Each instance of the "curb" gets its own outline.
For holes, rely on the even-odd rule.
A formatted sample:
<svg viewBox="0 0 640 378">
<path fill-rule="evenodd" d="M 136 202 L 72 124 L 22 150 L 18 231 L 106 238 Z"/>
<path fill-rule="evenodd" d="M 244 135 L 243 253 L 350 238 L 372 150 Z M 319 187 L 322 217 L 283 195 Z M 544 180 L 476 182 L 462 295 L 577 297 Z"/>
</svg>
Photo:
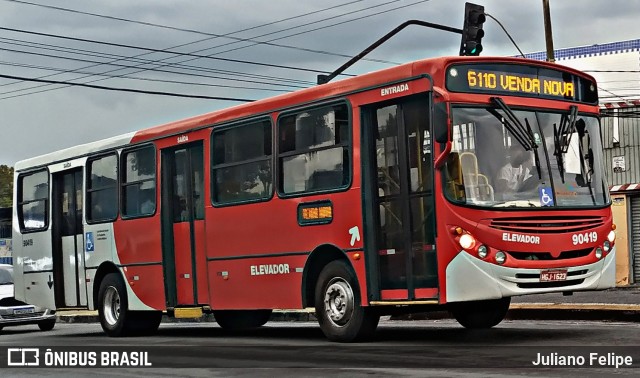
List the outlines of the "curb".
<svg viewBox="0 0 640 378">
<path fill-rule="evenodd" d="M 290 322 L 297 322 L 316 321 L 317 319 L 313 310 L 274 310 L 269 321 Z M 57 313 L 57 322 L 62 323 L 98 323 L 99 319 L 97 311 L 83 311 L 78 313 L 64 311 Z M 215 322 L 214 314 L 204 314 L 201 318 L 189 319 L 184 319 L 169 317 L 163 314 L 162 323 L 198 323 Z"/>
<path fill-rule="evenodd" d="M 582 320 L 605 321 L 640 322 L 640 305 L 632 304 L 609 304 L 587 303 L 582 304 L 556 303 L 519 303 L 511 305 L 505 319 L 512 320 Z M 298 322 L 317 321 L 314 311 L 310 309 L 303 310 L 274 310 L 270 319 L 271 322 Z M 97 312 L 87 311 L 77 313 L 71 312 L 58 312 L 57 321 L 61 323 L 99 323 Z M 399 321 L 451 319 L 451 315 L 446 311 L 428 312 L 390 316 L 390 320 Z M 178 319 L 164 315 L 162 321 L 164 323 L 197 323 L 216 322 L 213 314 L 205 314 L 202 318 L 194 319 Z"/>
<path fill-rule="evenodd" d="M 571 303 L 519 303 L 511 305 L 505 319 L 510 320 L 577 320 L 636 322 L 640 322 L 640 305 L 630 304 L 611 304 L 583 303 L 579 304 Z M 435 312 L 420 313 L 392 316 L 390 320 L 431 320 L 448 319 L 452 318 L 451 314 L 446 311 L 433 311 Z"/>
</svg>

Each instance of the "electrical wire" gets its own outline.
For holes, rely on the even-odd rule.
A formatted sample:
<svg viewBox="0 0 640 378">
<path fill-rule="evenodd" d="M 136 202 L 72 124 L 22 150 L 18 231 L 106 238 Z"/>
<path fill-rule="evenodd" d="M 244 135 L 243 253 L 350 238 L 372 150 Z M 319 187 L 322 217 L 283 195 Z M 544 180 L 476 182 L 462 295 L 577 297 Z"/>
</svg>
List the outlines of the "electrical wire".
<svg viewBox="0 0 640 378">
<path fill-rule="evenodd" d="M 484 14 L 488 17 L 494 20 L 502 29 L 516 48 L 519 52 L 522 57 L 525 58 L 525 55 L 508 32 L 507 30 L 498 19 L 491 15 L 485 12 Z"/>
<path fill-rule="evenodd" d="M 254 65 L 273 68 L 277 68 L 316 73 L 329 73 L 328 71 L 283 65 L 273 64 L 237 59 L 226 58 L 188 53 L 181 53 L 146 47 L 116 43 L 94 40 L 67 36 L 56 34 L 44 33 L 12 28 L 0 27 L 0 30 L 2 30 L 33 35 L 43 36 L 53 38 L 69 40 L 101 45 L 141 50 L 150 52 L 172 54 L 178 56 L 187 56 L 199 58 L 203 58 L 222 61 L 236 63 Z"/>
<path fill-rule="evenodd" d="M 4 78 L 8 79 L 38 82 L 44 83 L 59 84 L 105 90 L 112 91 L 127 92 L 147 94 L 189 98 L 209 99 L 218 100 L 242 102 L 252 102 L 257 100 L 231 97 L 208 96 L 184 94 L 171 92 L 151 91 L 134 89 L 111 87 L 64 81 L 49 80 L 24 77 L 0 74 L 0 78 Z"/>
<path fill-rule="evenodd" d="M 0 43 L 31 48 L 36 48 L 44 50 L 49 50 L 66 53 L 111 59 L 117 57 L 114 61 L 126 61 L 141 64 L 130 66 L 124 66 L 127 68 L 136 68 L 146 64 L 156 64 L 155 60 L 142 59 L 107 53 L 55 45 L 0 37 Z M 276 76 L 253 74 L 230 70 L 214 69 L 206 67 L 189 65 L 178 65 L 172 66 L 179 69 L 190 70 L 205 72 L 221 73 L 245 77 L 251 77 L 291 83 L 314 85 L 313 82 Z M 103 65 L 123 66 L 122 65 L 112 64 L 104 61 Z M 144 71 L 154 71 L 154 68 L 148 68 Z M 19 50 L 15 50 L 25 53 L 30 52 Z"/>
<path fill-rule="evenodd" d="M 111 75 L 102 73 L 96 73 L 81 71 L 75 71 L 84 74 L 108 77 L 110 78 L 115 77 L 128 80 L 134 80 L 151 82 L 155 82 L 196 86 L 216 87 L 225 88 L 268 91 L 288 93 L 292 91 L 279 88 L 273 88 L 253 87 L 229 85 L 195 82 L 190 82 L 160 79 L 138 77 L 134 76 L 127 76 L 123 77 L 115 75 Z M 62 72 L 66 72 L 65 69 L 28 64 L 22 64 L 11 62 L 0 61 L 0 65 L 49 71 Z"/>
<path fill-rule="evenodd" d="M 297 19 L 311 15 L 320 13 L 356 3 L 361 2 L 365 0 L 357 0 L 321 9 L 285 18 L 259 25 L 237 30 L 224 35 L 231 35 L 268 26 L 294 19 Z M 181 44 L 166 48 L 163 50 L 169 50 L 194 44 L 218 38 L 214 36 L 186 43 Z M 64 73 L 70 73 L 81 69 L 90 68 L 102 65 L 101 63 L 75 69 L 66 70 L 68 71 Z M 44 78 L 59 75 L 57 72 L 53 74 L 41 76 L 40 78 Z M 152 54 L 149 52 L 135 55 L 132 57 L 138 57 Z M 17 84 L 19 81 L 3 84 L 2 86 Z M 90 74 L 79 78 L 73 79 L 74 80 L 94 76 Z M 106 72 L 107 73 L 116 72 L 123 69 L 117 69 Z M 288 81 L 296 82 L 295 81 L 301 82 L 303 81 L 292 79 L 288 79 Z M 133 73 L 143 72 L 147 70 L 139 70 Z M 194 52 L 200 52 L 208 49 L 201 49 Z M 265 76 L 261 75 L 253 74 L 254 77 Z M 312 82 L 305 82 L 309 84 L 316 84 Z M 121 59 L 117 59 L 112 62 L 117 62 Z M 216 71 L 223 72 L 227 70 L 218 70 Z M 41 86 L 31 87 L 34 88 L 43 87 Z M 166 58 L 159 60 L 162 61 L 168 59 Z M 237 72 L 235 71 L 226 71 L 229 72 Z M 178 64 L 170 64 L 174 66 Z M 50 86 L 47 84 L 43 86 Z M 41 91 L 33 93 L 40 93 Z"/>
<path fill-rule="evenodd" d="M 294 46 L 257 41 L 247 38 L 234 37 L 229 35 L 219 34 L 200 31 L 199 30 L 176 27 L 149 22 L 134 20 L 121 17 L 112 16 L 89 12 L 81 11 L 73 9 L 18 0 L 4 0 L 4 1 L 33 6 L 46 8 L 54 10 L 86 15 L 96 17 L 137 24 L 172 30 L 185 32 L 221 38 L 227 38 L 242 42 L 254 42 L 275 47 L 291 49 L 327 55 L 340 56 L 345 57 L 341 54 L 337 54 L 332 52 L 321 50 L 316 50 Z M 363 60 L 376 61 L 378 60 L 367 59 Z M 422 2 L 431 0 L 423 0 Z"/>
<path fill-rule="evenodd" d="M 238 81 L 259 84 L 282 86 L 288 87 L 307 88 L 303 86 L 299 86 L 292 84 L 281 84 L 269 82 L 262 82 L 262 81 L 223 77 L 208 75 L 204 75 L 189 73 L 178 73 L 181 74 L 191 76 L 197 76 L 217 79 Z M 85 59 L 64 57 L 48 54 L 24 51 L 4 48 L 0 48 L 0 51 L 5 51 L 45 57 L 53 58 L 76 61 L 80 62 L 93 63 L 98 63 L 95 61 Z M 158 69 L 157 72 L 163 72 L 175 74 L 176 72 L 166 70 L 162 70 Z M 131 66 L 115 64 L 111 64 L 117 66 L 121 66 L 125 68 L 131 68 Z M 0 95 L 7 94 L 21 90 L 15 90 L 13 91 L 0 93 Z M 43 81 L 41 82 L 45 83 L 48 81 Z M 32 80 L 26 80 L 29 81 L 34 81 Z"/>
<path fill-rule="evenodd" d="M 326 10 L 339 7 L 340 6 L 336 6 L 332 7 L 326 8 L 323 10 L 321 10 L 313 12 L 309 12 L 304 15 L 306 15 L 320 12 Z M 56 88 L 53 88 L 45 90 L 43 90 L 35 92 L 30 92 L 34 94 L 56 89 L 60 89 L 60 87 Z M 375 14 L 376 15 L 382 13 L 386 13 L 386 12 L 406 7 L 407 6 L 402 7 L 396 8 Z M 94 82 L 104 80 L 106 79 L 104 78 L 100 79 L 99 79 L 91 81 L 89 82 Z M 136 73 L 145 71 L 147 69 L 143 69 L 134 72 L 132 73 Z M 201 41 L 209 39 L 217 38 L 217 36 L 212 37 L 208 38 L 201 40 L 199 41 Z M 363 9 L 357 11 L 367 10 L 374 7 L 368 7 Z M 164 66 L 169 65 L 173 65 L 176 63 L 172 63 L 168 64 L 164 64 Z M 30 87 L 33 89 L 43 86 L 36 86 L 38 87 Z M 409 4 L 408 6 L 412 6 L 418 3 L 414 3 L 415 4 Z M 191 43 L 187 43 L 187 44 L 180 45 L 178 46 L 182 46 L 190 44 Z M 347 3 L 348 4 L 359 2 L 357 1 L 353 1 L 355 2 Z M 246 28 L 245 30 L 254 29 L 252 28 Z M 283 20 L 292 19 L 290 18 L 285 18 L 287 19 L 283 19 Z M 277 20 L 276 22 L 268 23 L 271 24 L 278 22 Z M 344 74 L 348 76 L 354 76 L 352 75 Z M 367 17 L 374 16 L 372 15 L 368 15 L 370 16 L 365 16 Z M 336 25 L 331 25 L 327 27 L 335 26 Z M 116 70 L 112 70 L 111 72 L 118 71 Z M 166 60 L 168 58 L 166 58 L 162 60 Z M 195 58 L 193 59 L 189 59 L 192 60 L 197 59 Z M 376 7 L 380 5 L 376 5 L 375 8 Z M 306 25 L 301 25 L 301 26 L 305 26 Z M 44 86 L 49 86 L 47 85 L 49 84 L 45 85 Z M 424 0 L 426 1 L 430 1 L 428 0 Z M 424 1 L 420 1 L 419 3 Z M 228 34 L 232 34 L 234 33 L 230 33 Z M 28 94 L 24 94 L 22 95 L 26 95 Z M 282 36 L 280 39 L 283 38 Z M 122 75 L 123 76 L 127 74 Z M 354 12 L 349 12 L 352 13 Z M 349 22 L 351 21 L 346 21 Z M 292 29 L 294 28 L 289 28 Z M 270 34 L 272 33 L 267 33 Z M 164 49 L 167 50 L 169 49 Z M 208 49 L 203 49 L 206 50 Z M 199 50 L 202 51 L 204 50 Z M 141 54 L 144 55 L 146 54 Z M 86 77 L 88 76 L 83 76 Z"/>
</svg>

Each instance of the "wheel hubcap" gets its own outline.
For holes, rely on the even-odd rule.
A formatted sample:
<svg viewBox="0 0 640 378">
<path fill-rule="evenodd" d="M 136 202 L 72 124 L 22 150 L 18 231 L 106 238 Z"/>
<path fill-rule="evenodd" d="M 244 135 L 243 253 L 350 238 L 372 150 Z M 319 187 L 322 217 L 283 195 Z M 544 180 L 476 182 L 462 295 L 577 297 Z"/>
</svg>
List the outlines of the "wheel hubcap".
<svg viewBox="0 0 640 378">
<path fill-rule="evenodd" d="M 353 291 L 348 282 L 340 278 L 334 278 L 329 284 L 325 292 L 324 301 L 324 306 L 328 319 L 337 326 L 343 326 L 349 321 L 352 315 L 354 307 L 354 302 Z"/>
<path fill-rule="evenodd" d="M 106 289 L 104 299 L 103 308 L 103 312 L 106 320 L 108 324 L 112 326 L 116 324 L 119 318 L 120 314 L 120 299 L 119 294 L 116 288 L 111 286 Z"/>
</svg>

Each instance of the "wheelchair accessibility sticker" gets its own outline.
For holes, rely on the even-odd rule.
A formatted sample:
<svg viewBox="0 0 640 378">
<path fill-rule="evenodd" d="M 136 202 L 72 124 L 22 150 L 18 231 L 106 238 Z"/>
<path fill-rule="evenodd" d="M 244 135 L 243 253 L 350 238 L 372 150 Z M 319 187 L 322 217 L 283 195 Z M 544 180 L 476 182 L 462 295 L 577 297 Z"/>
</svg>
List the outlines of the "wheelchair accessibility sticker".
<svg viewBox="0 0 640 378">
<path fill-rule="evenodd" d="M 553 206 L 554 204 L 553 191 L 552 193 L 551 187 L 541 187 L 543 188 L 539 188 L 539 196 L 542 206 Z"/>
<path fill-rule="evenodd" d="M 86 252 L 93 252 L 94 250 L 94 243 L 93 232 L 88 232 L 87 231 L 85 241 L 86 239 L 85 245 L 86 243 Z"/>
</svg>

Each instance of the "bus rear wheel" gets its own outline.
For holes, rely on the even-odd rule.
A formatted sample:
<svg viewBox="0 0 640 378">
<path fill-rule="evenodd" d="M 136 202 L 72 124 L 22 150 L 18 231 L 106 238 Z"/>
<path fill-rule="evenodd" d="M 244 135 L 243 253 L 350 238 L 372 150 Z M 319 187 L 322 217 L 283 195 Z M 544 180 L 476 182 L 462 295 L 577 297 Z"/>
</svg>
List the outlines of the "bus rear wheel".
<svg viewBox="0 0 640 378">
<path fill-rule="evenodd" d="M 214 317 L 219 326 L 225 329 L 235 330 L 256 328 L 262 326 L 267 323 L 271 316 L 272 310 L 268 309 L 269 310 L 220 310 L 214 311 Z"/>
<path fill-rule="evenodd" d="M 100 322 L 103 329 L 106 334 L 111 337 L 120 337 L 129 335 L 135 327 L 134 323 L 136 322 L 135 316 L 128 310 L 128 300 L 125 285 L 121 277 L 118 273 L 108 273 L 101 282 L 98 297 L 98 313 Z"/>
<path fill-rule="evenodd" d="M 463 326 L 470 329 L 487 329 L 495 326 L 501 322 L 505 317 L 509 308 L 511 297 L 501 298 L 502 299 L 451 303 L 449 309 L 456 320 Z"/>
<path fill-rule="evenodd" d="M 372 309 L 361 306 L 361 300 L 356 275 L 346 262 L 341 260 L 336 260 L 324 267 L 319 276 L 315 291 L 315 306 L 316 316 L 323 332 L 329 340 L 339 342 L 349 342 L 361 340 L 371 337 L 374 333 L 379 321 L 379 316 Z"/>
</svg>

